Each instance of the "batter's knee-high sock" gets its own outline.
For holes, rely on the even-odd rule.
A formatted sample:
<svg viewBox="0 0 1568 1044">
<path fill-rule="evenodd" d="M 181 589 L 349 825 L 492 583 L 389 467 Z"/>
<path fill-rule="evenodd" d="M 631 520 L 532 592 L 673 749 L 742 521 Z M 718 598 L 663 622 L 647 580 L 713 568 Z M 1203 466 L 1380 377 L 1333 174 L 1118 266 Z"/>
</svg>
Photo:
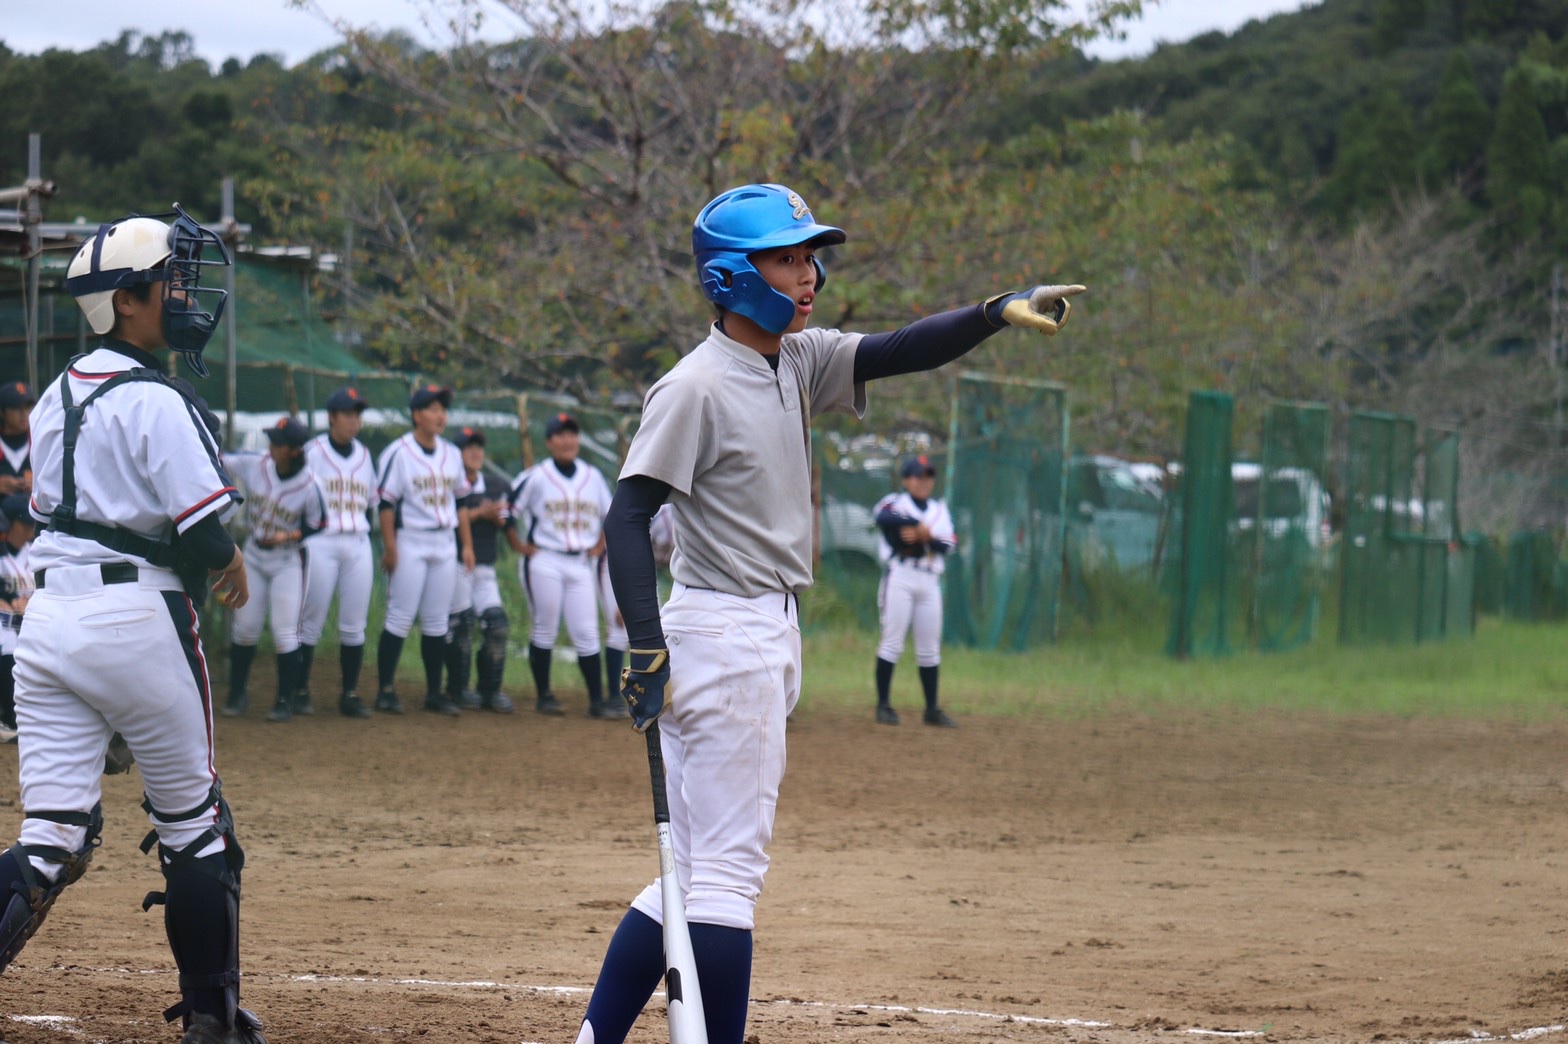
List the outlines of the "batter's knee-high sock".
<svg viewBox="0 0 1568 1044">
<path fill-rule="evenodd" d="M 878 704 L 882 706 L 890 706 L 890 687 L 895 668 L 895 664 L 879 657 L 876 661 L 875 675 Z"/>
<path fill-rule="evenodd" d="M 352 692 L 357 689 L 363 661 L 364 645 L 340 645 L 340 664 L 343 692 Z"/>
<path fill-rule="evenodd" d="M 425 673 L 427 694 L 435 695 L 441 692 L 442 671 L 445 665 L 447 646 L 446 636 L 442 635 L 435 636 L 421 635 L 421 656 Z"/>
<path fill-rule="evenodd" d="M 919 666 L 918 671 L 927 709 L 935 709 L 938 705 L 938 688 L 939 666 L 934 665 L 930 666 Z"/>
<path fill-rule="evenodd" d="M 591 1027 L 593 1044 L 621 1044 L 651 996 L 665 970 L 662 928 L 656 921 L 633 908 L 624 916 L 609 945 L 584 1018 L 585 1027 Z M 586 1034 L 580 1033 L 578 1040 L 583 1041 Z"/>
<path fill-rule="evenodd" d="M 301 689 L 300 683 L 303 654 L 301 649 L 297 648 L 291 652 L 278 654 L 276 658 L 277 670 L 277 699 L 280 704 L 291 705 L 294 698 Z"/>
<path fill-rule="evenodd" d="M 378 685 L 380 691 L 385 691 L 393 688 L 397 666 L 403 649 L 404 639 L 384 629 L 380 637 L 378 649 Z"/>
<path fill-rule="evenodd" d="M 742 1044 L 748 1008 L 752 960 L 752 934 L 749 930 L 692 921 L 689 928 L 701 989 L 709 1044 Z"/>
<path fill-rule="evenodd" d="M 597 652 L 591 655 L 578 657 L 578 663 L 584 679 L 588 694 L 590 707 L 599 707 L 603 701 L 603 690 L 601 676 L 601 655 Z"/>
<path fill-rule="evenodd" d="M 236 643 L 231 646 L 230 667 L 230 701 L 233 702 L 243 697 L 246 693 L 251 669 L 257 650 L 256 645 L 243 645 Z"/>
<path fill-rule="evenodd" d="M 302 694 L 308 694 L 315 650 L 315 645 L 302 644 L 299 648 L 300 655 L 300 666 L 298 678 L 298 692 Z"/>
<path fill-rule="evenodd" d="M 624 661 L 624 650 L 607 647 L 604 652 L 606 687 L 605 691 L 612 700 L 618 697 L 621 690 L 620 678 Z"/>
<path fill-rule="evenodd" d="M 536 697 L 541 699 L 550 692 L 551 659 L 553 655 L 553 650 L 540 648 L 530 642 L 529 649 L 529 661 L 536 688 Z"/>
</svg>

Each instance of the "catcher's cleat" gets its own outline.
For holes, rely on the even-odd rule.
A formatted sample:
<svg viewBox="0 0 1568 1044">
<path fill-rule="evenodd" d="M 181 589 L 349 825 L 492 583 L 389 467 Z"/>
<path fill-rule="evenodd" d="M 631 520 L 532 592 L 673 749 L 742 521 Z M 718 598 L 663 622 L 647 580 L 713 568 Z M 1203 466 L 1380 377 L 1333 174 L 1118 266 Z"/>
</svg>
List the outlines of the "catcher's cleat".
<svg viewBox="0 0 1568 1044">
<path fill-rule="evenodd" d="M 424 711 L 435 713 L 450 717 L 456 717 L 460 715 L 460 708 L 456 703 L 440 694 L 429 694 L 424 701 Z"/>
<path fill-rule="evenodd" d="M 239 1010 L 234 1027 L 225 1027 L 220 1019 L 212 1015 L 201 1013 L 194 1013 L 190 1016 L 188 1025 L 179 1044 L 267 1044 L 260 1031 L 261 1023 L 252 1013 L 244 1009 Z"/>
<path fill-rule="evenodd" d="M 293 716 L 292 701 L 286 698 L 280 698 L 266 715 L 266 720 L 280 723 L 290 721 Z"/>
<path fill-rule="evenodd" d="M 494 695 L 481 697 L 481 708 L 498 713 L 509 714 L 514 712 L 515 704 L 507 695 L 498 693 Z"/>
<path fill-rule="evenodd" d="M 340 714 L 346 717 L 364 719 L 372 717 L 372 713 L 355 693 L 350 692 L 341 695 L 338 706 Z"/>
<path fill-rule="evenodd" d="M 887 704 L 878 704 L 876 708 L 875 720 L 879 724 L 895 726 L 900 725 L 901 721 L 900 716 L 894 708 Z"/>
<path fill-rule="evenodd" d="M 547 692 L 539 697 L 536 704 L 537 713 L 548 716 L 564 716 L 564 710 L 559 702 L 552 693 Z"/>
<path fill-rule="evenodd" d="M 394 714 L 401 714 L 405 711 L 395 691 L 386 688 L 377 694 L 374 705 L 375 711 Z"/>
<path fill-rule="evenodd" d="M 956 728 L 958 723 L 939 707 L 927 708 L 924 714 L 924 723 L 927 725 L 948 728 Z"/>
<path fill-rule="evenodd" d="M 457 705 L 462 709 L 480 709 L 483 704 L 481 697 L 476 691 L 469 689 L 465 689 L 461 694 L 456 701 Z"/>
</svg>

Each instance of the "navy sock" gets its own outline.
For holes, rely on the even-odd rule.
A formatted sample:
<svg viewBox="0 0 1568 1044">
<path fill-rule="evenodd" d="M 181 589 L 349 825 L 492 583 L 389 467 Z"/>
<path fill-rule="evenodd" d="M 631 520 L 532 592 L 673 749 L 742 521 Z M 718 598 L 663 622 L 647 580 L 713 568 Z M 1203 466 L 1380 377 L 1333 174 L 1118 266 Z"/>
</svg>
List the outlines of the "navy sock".
<svg viewBox="0 0 1568 1044">
<path fill-rule="evenodd" d="M 277 702 L 283 705 L 292 705 L 292 701 L 301 690 L 299 679 L 303 653 L 299 647 L 290 652 L 277 654 L 276 658 L 277 678 Z"/>
<path fill-rule="evenodd" d="M 611 647 L 607 647 L 604 652 L 607 686 L 605 690 L 608 698 L 613 700 L 620 698 L 621 688 L 621 676 L 624 660 L 625 651 Z"/>
<path fill-rule="evenodd" d="M 421 656 L 425 673 L 427 698 L 439 697 L 441 690 L 442 674 L 446 659 L 447 643 L 446 635 L 436 636 L 423 635 L 421 641 Z"/>
<path fill-rule="evenodd" d="M 922 686 L 927 709 L 935 709 L 938 704 L 938 685 L 939 667 L 935 665 L 928 667 L 922 666 L 917 669 Z"/>
<path fill-rule="evenodd" d="M 876 661 L 875 675 L 878 705 L 890 705 L 890 687 L 895 667 L 894 663 L 878 657 Z"/>
<path fill-rule="evenodd" d="M 751 931 L 706 923 L 691 922 L 689 928 L 700 981 L 709 1044 L 742 1044 L 748 1008 L 753 948 Z"/>
<path fill-rule="evenodd" d="M 601 685 L 601 676 L 602 662 L 600 653 L 595 653 L 588 656 L 579 656 L 578 661 L 581 673 L 584 679 L 591 707 L 599 706 L 603 700 L 603 691 Z"/>
<path fill-rule="evenodd" d="M 642 912 L 632 909 L 624 916 L 609 945 L 584 1018 L 592 1026 L 595 1044 L 621 1044 L 651 996 L 664 972 L 662 927 Z"/>
<path fill-rule="evenodd" d="M 551 659 L 553 655 L 553 650 L 540 648 L 530 643 L 529 650 L 529 660 L 536 687 L 536 698 L 541 699 L 550 692 L 550 681 Z"/>
<path fill-rule="evenodd" d="M 244 645 L 236 643 L 231 646 L 230 685 L 230 701 L 237 699 L 246 694 L 251 669 L 257 650 L 256 645 Z"/>
<path fill-rule="evenodd" d="M 298 682 L 298 692 L 303 695 L 308 694 L 315 650 L 315 645 L 302 644 L 299 648 L 301 655 Z"/>
<path fill-rule="evenodd" d="M 342 687 L 344 693 L 353 692 L 357 688 L 363 659 L 364 645 L 341 645 L 340 650 L 340 669 L 342 677 Z"/>
<path fill-rule="evenodd" d="M 402 652 L 405 639 L 395 635 L 389 631 L 384 630 L 381 635 L 378 648 L 378 692 L 393 689 L 397 666 Z"/>
</svg>

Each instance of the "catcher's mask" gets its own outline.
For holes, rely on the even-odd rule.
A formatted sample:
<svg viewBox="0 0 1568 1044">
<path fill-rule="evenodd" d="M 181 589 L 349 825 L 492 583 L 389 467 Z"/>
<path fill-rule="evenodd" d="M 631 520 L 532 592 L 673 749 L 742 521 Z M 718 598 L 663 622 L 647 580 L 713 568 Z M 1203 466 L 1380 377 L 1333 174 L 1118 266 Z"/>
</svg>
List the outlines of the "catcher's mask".
<svg viewBox="0 0 1568 1044">
<path fill-rule="evenodd" d="M 114 327 L 113 292 L 147 283 L 162 283 L 162 330 L 167 347 L 181 354 L 192 371 L 201 378 L 209 374 L 201 355 L 217 325 L 226 303 L 227 290 L 199 285 L 203 267 L 224 267 L 231 263 L 227 248 L 216 232 L 197 223 L 175 202 L 173 212 L 153 216 L 133 215 L 100 227 L 92 238 L 83 244 L 69 266 L 65 289 L 75 297 L 96 334 L 108 334 Z M 203 256 L 209 244 L 218 254 L 212 260 Z M 173 296 L 176 291 L 183 292 L 183 299 Z"/>
<path fill-rule="evenodd" d="M 818 224 L 801 196 L 781 184 L 750 184 L 725 191 L 708 203 L 695 219 L 692 240 L 700 284 L 707 299 L 719 307 L 746 316 L 771 333 L 783 333 L 795 316 L 795 301 L 773 289 L 753 265 L 749 256 L 759 251 L 786 246 L 821 246 L 845 243 L 847 236 L 840 228 Z M 819 292 L 827 279 L 821 262 L 813 259 L 817 272 L 816 288 Z"/>
</svg>

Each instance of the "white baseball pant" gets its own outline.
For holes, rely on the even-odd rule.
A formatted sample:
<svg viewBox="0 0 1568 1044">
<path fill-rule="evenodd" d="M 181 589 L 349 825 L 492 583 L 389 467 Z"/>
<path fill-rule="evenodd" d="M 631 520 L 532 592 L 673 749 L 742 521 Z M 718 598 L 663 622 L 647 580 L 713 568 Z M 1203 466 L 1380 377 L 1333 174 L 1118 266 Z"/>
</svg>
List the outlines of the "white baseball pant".
<svg viewBox="0 0 1568 1044">
<path fill-rule="evenodd" d="M 595 567 L 602 611 L 606 621 L 605 647 L 627 652 L 629 643 L 625 622 L 617 605 L 610 579 L 607 555 L 600 555 L 595 561 Z"/>
<path fill-rule="evenodd" d="M 786 765 L 786 720 L 800 697 L 801 644 L 797 597 L 779 592 L 748 598 L 676 584 L 661 616 L 670 654 L 671 681 L 667 691 L 667 708 L 660 721 L 675 861 L 689 920 L 750 930 L 769 860 L 766 850 L 772 835 L 779 788 Z M 631 905 L 662 924 L 661 885 L 656 878 Z"/>
<path fill-rule="evenodd" d="M 450 615 L 454 615 L 472 608 L 477 615 L 488 609 L 502 606 L 495 565 L 476 565 L 472 572 L 465 570 L 459 564 L 454 583 Z"/>
<path fill-rule="evenodd" d="M 913 629 L 917 667 L 931 667 L 940 665 L 943 606 L 940 575 L 915 567 L 891 563 L 880 586 L 878 599 L 881 618 L 881 637 L 877 658 L 895 664 L 903 652 L 906 635 Z"/>
<path fill-rule="evenodd" d="M 384 629 L 402 639 L 411 631 L 416 615 L 419 619 L 421 634 L 430 637 L 441 637 L 447 634 L 453 587 L 459 567 L 455 535 L 452 530 L 428 530 L 400 529 L 396 536 L 397 566 L 388 579 L 387 605 Z"/>
<path fill-rule="evenodd" d="M 100 801 L 105 751 L 113 732 L 121 732 L 134 754 L 149 804 L 162 811 L 181 814 L 206 802 L 218 777 L 214 766 L 210 681 L 198 633 L 198 615 L 176 576 L 168 570 L 141 568 L 139 582 L 106 584 L 97 565 L 48 569 L 44 588 L 31 599 L 17 654 L 15 674 L 22 808 L 39 810 L 89 811 Z M 20 843 L 56 846 L 72 852 L 82 845 L 87 828 L 24 818 Z M 149 816 L 164 846 L 182 850 L 218 821 L 216 812 L 169 824 Z M 223 850 L 225 842 L 219 837 L 196 854 L 202 857 Z"/>
<path fill-rule="evenodd" d="M 598 595 L 592 560 L 582 554 L 570 554 L 540 548 L 533 555 L 520 559 L 519 571 L 531 614 L 531 643 L 541 649 L 553 649 L 559 632 L 563 615 L 577 655 L 581 657 L 600 653 L 601 643 L 598 612 Z"/>
<path fill-rule="evenodd" d="M 270 617 L 274 646 L 279 655 L 290 653 L 300 646 L 300 619 L 304 580 L 304 569 L 299 549 L 287 547 L 264 549 L 248 539 L 243 549 L 249 586 L 249 601 L 234 611 L 232 621 L 232 640 L 237 644 L 254 646 L 258 643 L 264 627 Z"/>
<path fill-rule="evenodd" d="M 320 533 L 305 540 L 305 569 L 304 592 L 299 629 L 301 643 L 314 646 L 319 643 L 334 595 L 339 594 L 337 625 L 340 642 L 345 645 L 365 645 L 374 573 L 374 564 L 370 536 L 362 533 Z"/>
</svg>

